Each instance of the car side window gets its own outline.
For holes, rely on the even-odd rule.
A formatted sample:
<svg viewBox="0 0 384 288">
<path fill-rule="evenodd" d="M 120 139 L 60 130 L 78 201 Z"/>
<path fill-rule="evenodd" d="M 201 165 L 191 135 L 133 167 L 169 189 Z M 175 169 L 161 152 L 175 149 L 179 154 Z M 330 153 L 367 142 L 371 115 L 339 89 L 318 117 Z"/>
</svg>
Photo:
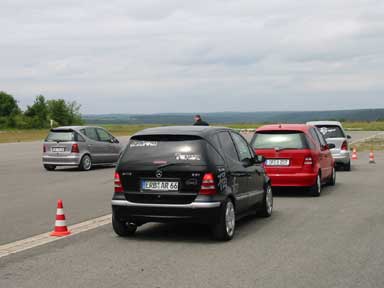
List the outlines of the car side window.
<svg viewBox="0 0 384 288">
<path fill-rule="evenodd" d="M 319 140 L 320 142 L 322 147 L 326 145 L 327 145 L 326 139 L 325 141 L 323 134 L 322 136 L 321 132 L 316 128 L 314 128 L 316 132 L 317 136 L 318 134 Z"/>
<path fill-rule="evenodd" d="M 111 135 L 104 130 L 99 128 L 97 128 L 97 133 L 99 137 L 99 140 L 103 142 L 110 142 L 111 140 Z"/>
<path fill-rule="evenodd" d="M 317 146 L 321 146 L 321 143 L 317 134 L 314 128 L 310 128 L 310 130 L 309 130 L 311 135 Z"/>
<path fill-rule="evenodd" d="M 85 135 L 89 138 L 96 141 L 99 141 L 99 139 L 95 128 L 85 128 L 84 131 L 85 131 Z"/>
<path fill-rule="evenodd" d="M 240 160 L 241 161 L 245 160 L 246 159 L 252 159 L 252 156 L 247 143 L 241 136 L 235 133 L 231 133 L 233 139 L 237 149 Z"/>
<path fill-rule="evenodd" d="M 237 152 L 232 139 L 229 133 L 227 132 L 221 132 L 217 134 L 220 142 L 221 148 L 222 148 L 225 155 L 229 158 L 235 161 L 239 161 L 239 156 L 238 158 Z"/>
</svg>

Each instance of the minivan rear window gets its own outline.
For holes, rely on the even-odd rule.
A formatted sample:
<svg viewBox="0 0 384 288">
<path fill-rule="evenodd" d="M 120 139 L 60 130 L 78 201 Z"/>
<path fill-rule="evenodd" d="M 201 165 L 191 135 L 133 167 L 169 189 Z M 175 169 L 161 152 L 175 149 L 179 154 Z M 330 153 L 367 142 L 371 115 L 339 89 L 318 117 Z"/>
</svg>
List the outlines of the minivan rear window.
<svg viewBox="0 0 384 288">
<path fill-rule="evenodd" d="M 252 147 L 256 149 L 276 149 L 274 148 L 281 149 L 308 149 L 308 145 L 304 133 L 299 131 L 284 131 L 278 130 L 280 131 L 261 131 L 256 133 L 252 141 Z"/>
<path fill-rule="evenodd" d="M 345 138 L 344 132 L 342 130 L 339 126 L 333 125 L 316 125 L 316 126 L 326 139 L 331 138 Z"/>
<path fill-rule="evenodd" d="M 206 165 L 205 146 L 209 144 L 200 137 L 179 135 L 147 135 L 143 136 L 135 136 L 131 138 L 126 148 L 122 157 L 122 162 L 137 163 L 144 165 L 160 165 L 177 164 L 200 165 Z"/>
<path fill-rule="evenodd" d="M 75 141 L 76 139 L 75 133 L 74 131 L 66 130 L 51 130 L 48 135 L 45 141 L 50 142 L 66 142 Z"/>
</svg>

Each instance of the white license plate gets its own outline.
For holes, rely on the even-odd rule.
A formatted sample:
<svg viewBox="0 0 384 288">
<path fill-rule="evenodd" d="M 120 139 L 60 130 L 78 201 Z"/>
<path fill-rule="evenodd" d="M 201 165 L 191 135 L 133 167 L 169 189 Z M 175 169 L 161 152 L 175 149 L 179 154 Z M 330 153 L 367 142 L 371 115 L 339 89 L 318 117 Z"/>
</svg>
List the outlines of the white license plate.
<svg viewBox="0 0 384 288">
<path fill-rule="evenodd" d="M 65 150 L 65 148 L 63 147 L 52 147 L 52 152 L 64 152 Z"/>
<path fill-rule="evenodd" d="M 266 165 L 269 166 L 289 166 L 290 162 L 290 160 L 288 159 L 267 159 L 265 162 Z"/>
<path fill-rule="evenodd" d="M 179 189 L 179 182 L 175 181 L 159 181 L 144 180 L 142 183 L 141 187 L 143 191 L 178 191 Z"/>
</svg>

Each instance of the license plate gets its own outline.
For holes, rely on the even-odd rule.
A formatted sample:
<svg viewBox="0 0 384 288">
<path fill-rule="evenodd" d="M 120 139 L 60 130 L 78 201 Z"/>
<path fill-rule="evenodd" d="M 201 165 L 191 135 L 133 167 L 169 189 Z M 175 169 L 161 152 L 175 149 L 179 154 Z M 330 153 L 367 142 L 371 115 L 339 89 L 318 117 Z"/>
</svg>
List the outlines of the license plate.
<svg viewBox="0 0 384 288">
<path fill-rule="evenodd" d="M 265 162 L 266 165 L 269 166 L 289 166 L 290 162 L 289 159 L 267 159 Z"/>
<path fill-rule="evenodd" d="M 65 148 L 63 147 L 52 147 L 52 152 L 64 152 L 65 150 Z"/>
<path fill-rule="evenodd" d="M 142 184 L 141 187 L 143 191 L 178 191 L 179 189 L 179 182 L 175 181 L 159 181 L 145 180 L 140 184 Z"/>
</svg>

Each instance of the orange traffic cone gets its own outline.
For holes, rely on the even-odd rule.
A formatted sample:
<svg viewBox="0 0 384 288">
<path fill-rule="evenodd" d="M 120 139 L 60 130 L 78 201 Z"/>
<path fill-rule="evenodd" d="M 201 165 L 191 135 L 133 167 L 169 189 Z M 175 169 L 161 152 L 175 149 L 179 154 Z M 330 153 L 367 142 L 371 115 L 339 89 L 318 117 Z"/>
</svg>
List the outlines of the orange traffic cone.
<svg viewBox="0 0 384 288">
<path fill-rule="evenodd" d="M 59 236 L 57 237 L 65 236 L 71 234 L 71 233 L 68 229 L 66 224 L 64 211 L 63 208 L 63 204 L 61 199 L 59 199 L 57 205 L 57 209 L 55 225 L 54 231 L 49 235 L 54 236 Z"/>
<path fill-rule="evenodd" d="M 352 156 L 352 160 L 357 160 L 358 159 L 357 155 L 357 151 L 355 146 L 353 149 Z"/>
<path fill-rule="evenodd" d="M 371 164 L 375 164 L 374 154 L 373 149 L 371 149 L 369 155 L 369 163 Z"/>
</svg>

